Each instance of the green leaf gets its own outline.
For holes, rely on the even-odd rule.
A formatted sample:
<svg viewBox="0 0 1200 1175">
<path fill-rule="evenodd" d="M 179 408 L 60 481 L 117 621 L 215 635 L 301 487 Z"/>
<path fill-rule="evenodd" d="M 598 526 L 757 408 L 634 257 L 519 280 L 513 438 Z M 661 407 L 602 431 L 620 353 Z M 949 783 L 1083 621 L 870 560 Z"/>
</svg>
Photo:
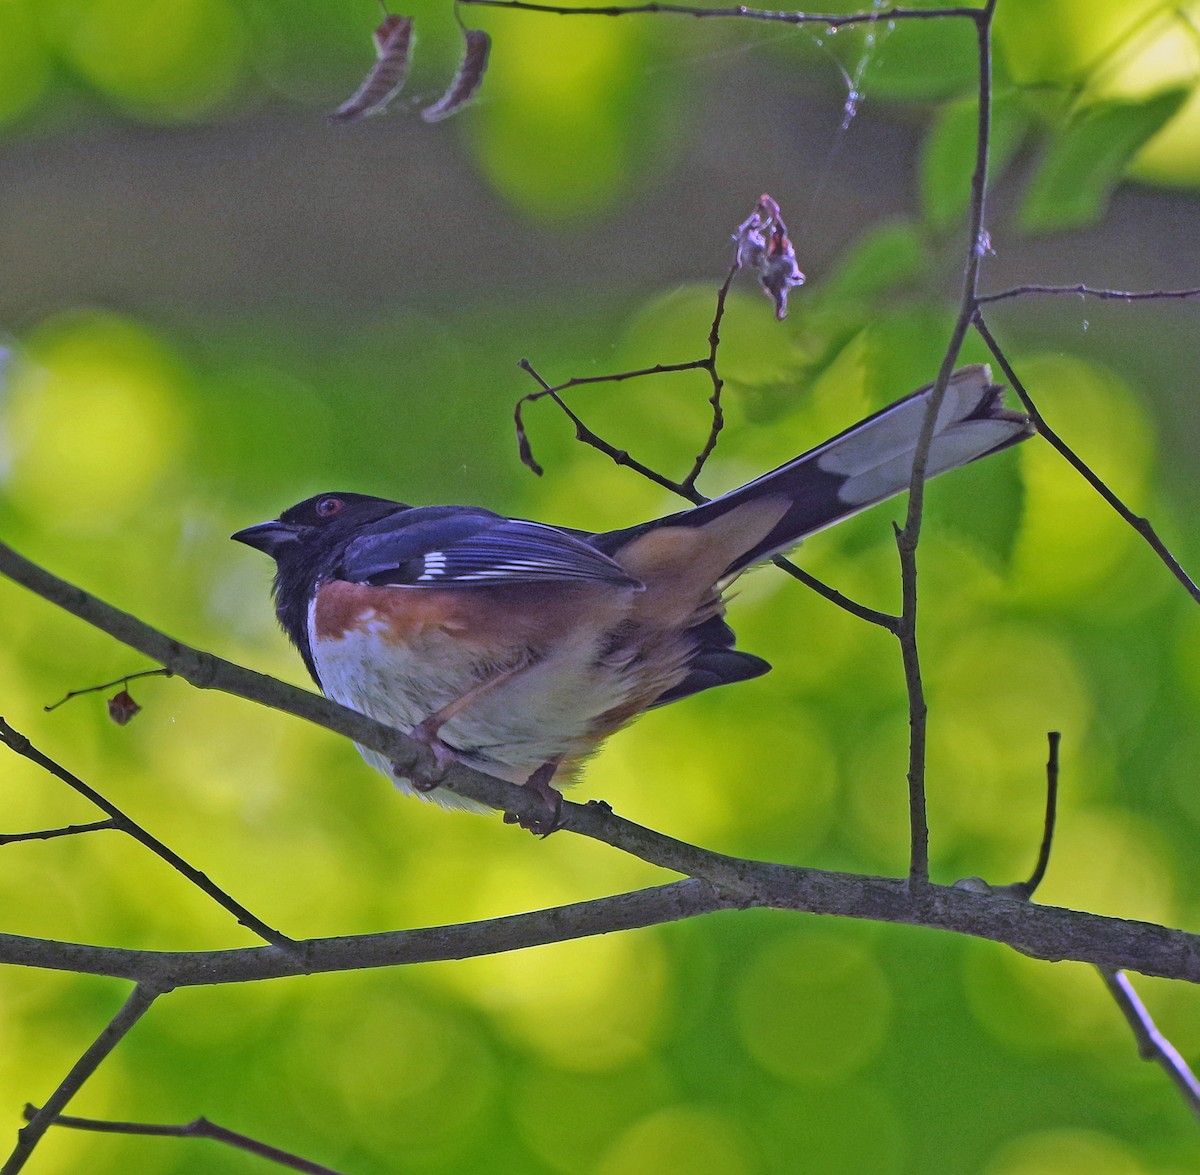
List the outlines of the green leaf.
<svg viewBox="0 0 1200 1175">
<path fill-rule="evenodd" d="M 1110 194 L 1137 150 L 1175 115 L 1189 96 L 1189 90 L 1173 87 L 1142 100 L 1114 99 L 1095 103 L 1079 111 L 1051 143 L 1031 183 L 1022 206 L 1019 221 L 1022 230 L 1029 232 L 1045 232 L 1082 227 L 1095 222 L 1103 215 Z"/>
<path fill-rule="evenodd" d="M 884 99 L 918 101 L 937 100 L 968 92 L 977 85 L 975 32 L 966 21 L 938 20 L 904 21 L 890 29 L 886 22 L 862 26 L 857 34 L 837 36 L 837 50 L 848 73 L 859 80 L 857 89 L 870 100 Z M 871 46 L 864 43 L 867 35 L 875 37 Z"/>
<path fill-rule="evenodd" d="M 997 569 L 1007 573 L 1011 568 L 1025 513 L 1025 488 L 1019 461 L 1007 454 L 995 460 L 979 461 L 938 482 L 936 490 L 927 497 L 926 517 L 932 527 L 951 533 Z"/>
<path fill-rule="evenodd" d="M 927 267 L 923 242 L 915 227 L 909 221 L 892 221 L 871 230 L 852 246 L 829 275 L 819 283 L 819 295 L 822 301 L 839 301 L 870 298 L 902 284 L 909 283 L 920 277 Z M 818 291 L 818 284 L 814 282 L 814 291 Z"/>
<path fill-rule="evenodd" d="M 978 127 L 978 99 L 971 97 L 946 104 L 935 119 L 925 140 L 921 162 L 921 191 L 926 218 L 931 225 L 940 228 L 946 227 L 964 215 L 970 203 L 970 185 L 975 162 Z M 1005 170 L 1023 139 L 1027 124 L 1023 111 L 1014 96 L 1003 96 L 993 100 L 989 145 L 989 180 L 993 182 Z"/>
</svg>

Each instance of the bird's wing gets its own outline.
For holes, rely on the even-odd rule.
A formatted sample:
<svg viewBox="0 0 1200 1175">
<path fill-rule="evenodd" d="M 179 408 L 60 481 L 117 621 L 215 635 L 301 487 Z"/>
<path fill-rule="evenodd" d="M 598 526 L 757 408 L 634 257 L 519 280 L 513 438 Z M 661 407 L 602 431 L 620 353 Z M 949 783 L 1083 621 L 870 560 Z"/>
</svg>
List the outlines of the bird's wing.
<svg viewBox="0 0 1200 1175">
<path fill-rule="evenodd" d="M 368 526 L 346 546 L 334 577 L 370 585 L 459 586 L 567 581 L 603 582 L 628 587 L 641 586 L 626 570 L 582 538 L 552 526 L 503 517 L 487 511 L 462 507 L 414 508 Z"/>
</svg>

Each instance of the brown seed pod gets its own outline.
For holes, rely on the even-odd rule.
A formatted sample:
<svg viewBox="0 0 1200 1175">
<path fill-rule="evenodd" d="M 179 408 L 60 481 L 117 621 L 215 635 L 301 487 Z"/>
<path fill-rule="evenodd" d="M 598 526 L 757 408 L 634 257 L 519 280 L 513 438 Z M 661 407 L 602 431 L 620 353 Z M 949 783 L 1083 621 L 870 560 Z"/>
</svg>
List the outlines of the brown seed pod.
<svg viewBox="0 0 1200 1175">
<path fill-rule="evenodd" d="M 123 689 L 107 701 L 109 718 L 117 725 L 124 726 L 140 711 L 141 707 L 126 690 Z"/>
<path fill-rule="evenodd" d="M 377 60 L 358 90 L 329 117 L 331 121 L 344 123 L 357 121 L 365 117 L 382 113 L 402 88 L 406 79 L 413 38 L 413 18 L 389 14 L 374 32 Z"/>
<path fill-rule="evenodd" d="M 465 48 L 461 63 L 449 87 L 438 102 L 422 111 L 420 116 L 427 122 L 436 122 L 455 114 L 473 98 L 481 83 L 486 69 L 491 43 L 490 36 L 482 30 L 463 29 Z"/>
</svg>

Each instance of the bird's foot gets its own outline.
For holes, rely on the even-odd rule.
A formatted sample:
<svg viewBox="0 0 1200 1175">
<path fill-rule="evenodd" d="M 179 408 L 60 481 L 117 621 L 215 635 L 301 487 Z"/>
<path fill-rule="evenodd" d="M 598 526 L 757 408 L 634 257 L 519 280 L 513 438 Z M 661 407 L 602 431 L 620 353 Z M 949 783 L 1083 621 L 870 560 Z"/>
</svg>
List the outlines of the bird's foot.
<svg viewBox="0 0 1200 1175">
<path fill-rule="evenodd" d="M 563 797 L 559 791 L 553 787 L 551 782 L 561 761 L 555 758 L 541 765 L 523 785 L 537 794 L 545 804 L 545 813 L 530 817 L 522 817 L 515 813 L 505 813 L 503 822 L 519 824 L 522 828 L 544 838 L 559 828 L 561 824 Z"/>
<path fill-rule="evenodd" d="M 433 756 L 433 765 L 431 769 L 410 772 L 408 777 L 414 789 L 419 792 L 424 793 L 434 790 L 440 785 L 449 771 L 459 761 L 456 753 L 441 740 L 439 733 L 445 720 L 440 713 L 426 718 L 409 731 L 409 737 L 427 747 Z"/>
</svg>

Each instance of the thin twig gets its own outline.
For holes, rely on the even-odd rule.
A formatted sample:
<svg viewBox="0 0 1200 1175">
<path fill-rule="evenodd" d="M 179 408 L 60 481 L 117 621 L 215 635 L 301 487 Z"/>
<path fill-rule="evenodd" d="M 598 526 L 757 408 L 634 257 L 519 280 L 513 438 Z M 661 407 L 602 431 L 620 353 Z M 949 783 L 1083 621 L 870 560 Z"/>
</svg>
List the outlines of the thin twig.
<svg viewBox="0 0 1200 1175">
<path fill-rule="evenodd" d="M 1200 604 L 1200 589 L 1166 546 L 1148 519 L 1134 514 L 1108 486 L 1066 443 L 1047 423 L 987 326 L 980 312 L 976 311 L 974 317 L 974 327 L 993 355 L 1036 426 L 1038 431 L 1047 441 L 1117 513 L 1125 522 L 1141 536 L 1196 602 Z"/>
<path fill-rule="evenodd" d="M 1022 901 L 1029 901 L 1042 882 L 1049 864 L 1056 824 L 1059 768 L 1059 749 L 1061 741 L 1061 733 L 1051 731 L 1047 735 L 1049 749 L 1046 770 L 1046 799 L 1042 837 L 1034 870 L 1027 880 L 1005 885 L 995 886 L 975 877 L 959 883 L 977 892 L 986 892 L 995 895 L 1015 898 Z"/>
<path fill-rule="evenodd" d="M 1200 1083 L 1182 1056 L 1157 1027 L 1123 970 L 1099 967 L 1098 970 L 1105 984 L 1132 1029 L 1141 1059 L 1158 1063 L 1177 1087 L 1194 1116 L 1200 1119 Z"/>
<path fill-rule="evenodd" d="M 573 378 L 560 385 L 551 386 L 537 371 L 528 359 L 522 358 L 517 365 L 539 383 L 541 390 L 522 397 L 515 408 L 514 413 L 523 462 L 540 475 L 541 467 L 533 459 L 524 426 L 521 411 L 523 404 L 549 396 L 575 427 L 577 440 L 602 453 L 619 466 L 629 468 L 643 477 L 674 493 L 689 497 L 682 484 L 666 477 L 633 457 L 626 451 L 612 445 L 590 429 L 561 396 L 561 392 L 569 388 L 591 384 L 622 381 L 650 375 L 698 369 L 704 365 L 705 359 L 682 364 L 664 365 L 601 376 Z"/>
<path fill-rule="evenodd" d="M 23 833 L 0 834 L 0 846 L 18 842 L 38 840 L 49 840 L 57 837 L 79 835 L 95 831 L 109 829 L 120 829 L 118 824 L 113 818 L 104 820 L 52 829 L 37 830 Z"/>
<path fill-rule="evenodd" d="M 1090 297 L 1102 300 L 1115 300 L 1127 302 L 1155 300 L 1179 300 L 1200 297 L 1200 287 L 1184 289 L 1148 291 L 1127 291 L 1091 287 L 1084 284 L 1066 285 L 1051 285 L 1025 284 L 991 294 L 977 296 L 974 304 L 978 306 L 1033 295 Z"/>
<path fill-rule="evenodd" d="M 273 945 L 287 947 L 292 945 L 292 940 L 264 923 L 214 883 L 202 872 L 191 865 L 98 792 L 34 746 L 27 737 L 20 734 L 0 716 L 0 742 L 17 754 L 35 763 L 107 813 L 113 826 L 133 838 L 154 853 L 225 909 L 234 915 L 240 923 Z"/>
<path fill-rule="evenodd" d="M 961 17 L 977 19 L 981 9 L 969 7 L 910 9 L 898 7 L 877 9 L 867 13 L 840 13 L 822 14 L 752 9 L 742 6 L 718 8 L 707 8 L 688 5 L 655 2 L 633 5 L 571 7 L 530 2 L 526 0 L 461 0 L 462 4 L 571 16 L 595 16 L 614 17 L 643 14 L 679 15 L 700 18 L 735 18 L 791 24 L 819 24 L 834 28 L 857 24 L 910 19 L 918 20 Z"/>
<path fill-rule="evenodd" d="M 105 1120 L 59 1115 L 51 1124 L 58 1127 L 104 1133 L 165 1137 L 210 1139 L 256 1155 L 284 1167 L 311 1175 L 340 1175 L 338 1171 L 215 1124 L 202 1116 L 184 1124 L 160 1124 Z M 30 1119 L 39 1112 L 36 1106 L 26 1105 L 25 1118 Z"/>
<path fill-rule="evenodd" d="M 929 399 L 914 455 L 906 519 L 903 528 L 896 527 L 902 595 L 900 619 L 895 631 L 900 644 L 908 701 L 910 730 L 908 772 L 910 831 L 910 883 L 918 887 L 928 882 L 929 840 L 925 787 L 927 716 L 917 637 L 918 601 L 917 551 L 923 516 L 927 467 L 937 420 L 947 388 L 972 319 L 985 237 L 984 220 L 991 107 L 991 26 L 996 0 L 988 0 L 983 8 L 974 11 L 978 51 L 978 115 L 975 164 L 972 176 L 968 236 L 959 312 Z"/>
<path fill-rule="evenodd" d="M 705 367 L 712 383 L 713 390 L 709 400 L 712 410 L 710 431 L 690 471 L 680 483 L 685 490 L 694 490 L 696 482 L 716 447 L 725 422 L 722 400 L 724 382 L 718 372 L 717 361 L 720 344 L 720 330 L 724 316 L 727 298 L 733 280 L 741 267 L 737 252 L 725 279 L 718 289 L 714 313 L 708 337 L 709 353 Z"/>
<path fill-rule="evenodd" d="M 899 624 L 900 618 L 892 614 L 868 607 L 834 589 L 784 556 L 776 555 L 770 560 L 772 564 L 806 586 L 830 602 L 862 620 L 895 633 Z"/>
<path fill-rule="evenodd" d="M 687 482 L 675 482 L 633 458 L 625 450 L 618 450 L 588 428 L 577 415 L 558 395 L 562 390 L 580 384 L 622 380 L 665 370 L 681 369 L 662 367 L 633 372 L 623 372 L 613 376 L 588 377 L 550 386 L 527 359 L 522 359 L 518 364 L 544 388 L 542 393 L 531 393 L 518 402 L 516 421 L 523 454 L 522 459 L 528 466 L 532 459 L 527 446 L 519 411 L 523 403 L 549 394 L 576 426 L 576 437 L 611 459 L 615 464 L 628 468 L 695 505 L 702 505 L 711 500 Z M 897 617 L 865 606 L 839 592 L 781 555 L 776 555 L 770 562 L 826 599 L 861 619 L 894 632 L 898 621 Z M 706 446 L 708 454 L 715 445 L 718 428 L 714 414 L 714 431 L 709 435 L 713 446 Z M 690 366 L 702 366 L 707 361 L 698 361 Z M 719 402 L 714 407 L 714 412 L 719 411 Z"/>
<path fill-rule="evenodd" d="M 13 1175 L 22 1170 L 44 1133 L 72 1098 L 127 1033 L 166 989 L 140 982 L 133 990 L 122 1007 L 74 1065 L 28 1124 L 19 1130 L 17 1144 L 0 1171 L 0 1175 Z"/>
<path fill-rule="evenodd" d="M 130 681 L 153 676 L 172 677 L 174 672 L 167 668 L 159 668 L 135 672 L 101 684 L 75 690 L 68 691 L 66 695 L 56 702 L 42 707 L 47 712 L 52 712 L 73 698 L 109 689 L 116 685 L 127 686 Z"/>
<path fill-rule="evenodd" d="M 1047 733 L 1048 747 L 1048 757 L 1046 765 L 1046 802 L 1042 840 L 1034 870 L 1022 886 L 1026 899 L 1032 898 L 1044 878 L 1050 858 L 1056 823 L 1059 770 L 1059 754 L 1062 732 L 1052 731 Z"/>
</svg>

